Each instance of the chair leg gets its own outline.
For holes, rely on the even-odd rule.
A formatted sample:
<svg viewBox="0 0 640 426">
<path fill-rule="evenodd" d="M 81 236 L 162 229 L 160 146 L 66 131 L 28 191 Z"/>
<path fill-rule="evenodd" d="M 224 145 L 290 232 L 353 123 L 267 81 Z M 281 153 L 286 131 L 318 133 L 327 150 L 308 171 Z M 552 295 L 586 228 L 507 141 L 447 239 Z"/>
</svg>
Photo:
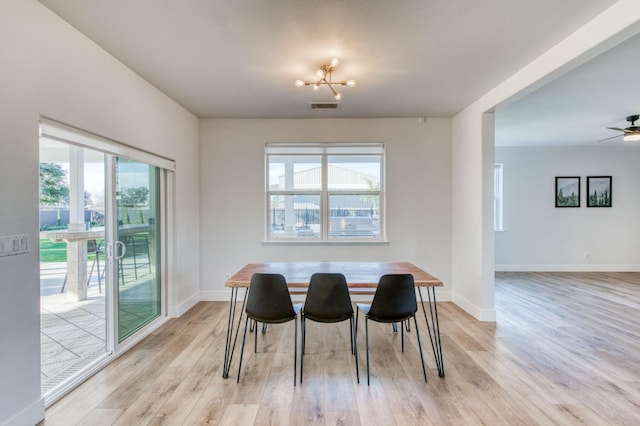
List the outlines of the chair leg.
<svg viewBox="0 0 640 426">
<path fill-rule="evenodd" d="M 134 270 L 135 277 L 136 281 L 138 279 L 137 270 L 137 263 L 135 245 L 136 247 L 135 239 L 131 238 L 130 240 L 133 254 Z"/>
<path fill-rule="evenodd" d="M 253 320 L 255 330 L 253 334 L 254 334 L 254 353 L 257 353 L 257 323 L 258 325 L 257 321 Z"/>
<path fill-rule="evenodd" d="M 367 371 L 367 381 L 368 387 L 370 384 L 370 370 L 369 353 L 369 349 L 368 328 L 368 319 L 365 315 L 365 325 L 366 345 L 366 351 Z"/>
<path fill-rule="evenodd" d="M 353 316 L 349 318 L 350 322 L 350 333 L 351 351 L 353 355 L 354 353 L 354 346 L 353 333 L 354 321 Z"/>
<path fill-rule="evenodd" d="M 296 386 L 296 382 L 297 378 L 296 376 L 297 364 L 297 351 L 298 341 L 297 343 L 298 329 L 297 331 L 298 326 L 297 322 L 297 318 L 298 317 L 294 318 L 294 386 Z"/>
<path fill-rule="evenodd" d="M 357 345 L 357 328 L 352 327 L 352 331 L 353 335 L 354 336 L 352 349 L 355 356 L 356 374 L 357 380 L 358 385 L 359 383 L 359 368 L 358 364 Z M 352 325 L 353 323 L 353 317 L 352 320 Z"/>
<path fill-rule="evenodd" d="M 242 345 L 240 355 L 240 356 L 237 379 L 237 383 L 239 383 L 241 368 L 246 338 L 247 327 L 249 318 L 247 317 L 245 321 L 245 325 L 243 335 Z"/>
<path fill-rule="evenodd" d="M 96 264 L 96 259 L 94 258 L 92 263 L 90 271 L 87 278 L 86 287 L 88 288 L 90 284 L 91 278 L 93 274 Z M 96 255 L 97 257 L 97 254 Z M 99 273 L 98 274 L 99 276 Z"/>
<path fill-rule="evenodd" d="M 404 322 L 402 322 L 400 323 L 401 335 L 401 350 L 404 354 Z"/>
<path fill-rule="evenodd" d="M 422 349 L 421 344 L 418 327 L 417 320 L 416 316 L 414 314 L 415 329 L 421 358 L 423 373 L 425 381 L 426 383 L 427 381 L 427 377 L 426 370 L 424 362 L 423 353 Z"/>
<path fill-rule="evenodd" d="M 100 268 L 99 254 L 96 251 L 96 255 L 97 271 L 98 277 L 99 293 L 101 293 L 102 292 L 101 287 L 101 278 L 102 280 Z"/>
<path fill-rule="evenodd" d="M 300 364 L 300 383 L 304 382 L 303 381 L 303 373 L 304 357 L 305 353 L 306 333 L 306 321 L 304 315 L 301 315 L 301 331 L 302 337 Z"/>
</svg>

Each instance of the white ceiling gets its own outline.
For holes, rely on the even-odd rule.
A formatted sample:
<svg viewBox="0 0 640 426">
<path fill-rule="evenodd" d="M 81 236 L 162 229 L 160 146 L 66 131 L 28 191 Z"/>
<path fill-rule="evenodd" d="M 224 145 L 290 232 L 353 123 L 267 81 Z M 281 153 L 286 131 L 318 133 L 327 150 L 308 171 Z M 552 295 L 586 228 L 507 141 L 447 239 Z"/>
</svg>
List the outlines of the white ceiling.
<svg viewBox="0 0 640 426">
<path fill-rule="evenodd" d="M 452 116 L 610 6 L 616 0 L 327 0 L 323 1 L 303 0 L 173 0 L 39 0 L 45 5 L 159 89 L 199 117 L 279 118 L 326 117 L 391 117 Z M 334 74 L 334 80 L 356 79 L 356 88 L 344 88 L 341 109 L 337 111 L 308 111 L 308 101 L 333 101 L 327 87 L 315 93 L 309 87 L 295 88 L 295 79 L 313 79 L 315 70 L 333 56 L 339 57 L 341 62 Z M 620 125 L 624 123 L 611 119 L 605 124 Z M 518 123 L 514 111 L 508 123 Z"/>
<path fill-rule="evenodd" d="M 383 0 L 269 0 L 216 1 L 212 0 L 40 0 L 41 2 L 163 92 L 201 118 L 451 117 L 607 8 L 616 0 L 405 0 L 398 2 Z M 568 145 L 613 146 L 623 144 L 621 137 L 600 145 L 597 141 L 617 134 L 605 127 L 627 127 L 625 116 L 640 113 L 640 102 L 636 81 L 640 67 L 640 36 L 636 36 L 523 98 L 496 110 L 496 146 L 545 146 Z M 309 87 L 295 88 L 295 79 L 315 80 L 315 70 L 334 56 L 341 58 L 333 80 L 356 79 L 357 86 L 338 89 L 344 94 L 339 111 L 309 111 L 308 102 L 334 101 L 326 86 L 316 93 Z"/>
<path fill-rule="evenodd" d="M 560 145 L 607 146 L 635 145 L 630 142 L 623 142 L 622 137 L 599 143 L 599 140 L 622 134 L 606 128 L 611 127 L 625 128 L 631 125 L 624 120 L 629 115 L 640 114 L 640 34 L 628 40 L 553 81 L 523 98 L 503 108 L 498 108 L 495 115 L 496 131 L 495 137 L 497 146 L 556 146 Z"/>
</svg>

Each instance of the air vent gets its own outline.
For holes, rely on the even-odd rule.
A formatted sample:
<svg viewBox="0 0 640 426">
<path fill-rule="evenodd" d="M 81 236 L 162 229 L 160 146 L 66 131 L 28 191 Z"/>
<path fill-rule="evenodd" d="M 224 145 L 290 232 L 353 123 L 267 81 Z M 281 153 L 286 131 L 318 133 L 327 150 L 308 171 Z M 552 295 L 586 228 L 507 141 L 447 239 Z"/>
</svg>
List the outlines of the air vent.
<svg viewBox="0 0 640 426">
<path fill-rule="evenodd" d="M 340 107 L 340 102 L 309 102 L 309 109 L 314 110 L 325 110 L 323 111 L 330 110 L 338 110 Z"/>
</svg>

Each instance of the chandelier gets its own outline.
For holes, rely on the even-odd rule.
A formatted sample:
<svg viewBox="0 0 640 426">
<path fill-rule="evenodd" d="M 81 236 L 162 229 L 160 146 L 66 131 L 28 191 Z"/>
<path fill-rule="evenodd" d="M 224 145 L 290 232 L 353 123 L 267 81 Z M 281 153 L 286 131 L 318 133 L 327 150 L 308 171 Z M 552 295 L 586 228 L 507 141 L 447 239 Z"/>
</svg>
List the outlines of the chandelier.
<svg viewBox="0 0 640 426">
<path fill-rule="evenodd" d="M 296 80 L 295 84 L 296 87 L 311 86 L 317 91 L 320 87 L 320 85 L 327 85 L 332 92 L 336 100 L 341 100 L 341 95 L 334 87 L 334 85 L 348 86 L 352 88 L 356 84 L 355 80 L 332 81 L 332 73 L 340 61 L 336 58 L 332 58 L 329 64 L 322 65 L 316 72 L 316 74 L 320 79 L 316 81 L 312 81 Z"/>
</svg>

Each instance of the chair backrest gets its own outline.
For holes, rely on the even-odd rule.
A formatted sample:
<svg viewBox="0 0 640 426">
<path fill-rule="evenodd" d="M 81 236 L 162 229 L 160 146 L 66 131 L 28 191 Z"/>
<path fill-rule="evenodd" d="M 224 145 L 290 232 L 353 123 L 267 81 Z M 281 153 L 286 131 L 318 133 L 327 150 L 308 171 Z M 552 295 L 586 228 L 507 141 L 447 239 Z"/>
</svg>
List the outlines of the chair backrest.
<svg viewBox="0 0 640 426">
<path fill-rule="evenodd" d="M 382 322 L 397 322 L 411 317 L 417 310 L 417 300 L 416 300 L 414 279 L 411 274 L 391 274 L 383 275 L 380 279 L 368 315 L 371 319 Z"/>
<path fill-rule="evenodd" d="M 305 317 L 318 322 L 339 322 L 347 319 L 353 316 L 353 306 L 350 298 L 345 276 L 340 273 L 316 273 L 312 275 L 303 310 Z"/>
<path fill-rule="evenodd" d="M 269 323 L 278 323 L 290 321 L 296 317 L 291 299 L 285 278 L 279 274 L 254 273 L 251 278 L 250 286 L 246 304 L 246 312 L 247 316 L 260 322 Z"/>
<path fill-rule="evenodd" d="M 91 240 L 87 240 L 87 253 L 95 253 L 101 249 L 97 243 L 97 240 L 93 239 Z"/>
</svg>

